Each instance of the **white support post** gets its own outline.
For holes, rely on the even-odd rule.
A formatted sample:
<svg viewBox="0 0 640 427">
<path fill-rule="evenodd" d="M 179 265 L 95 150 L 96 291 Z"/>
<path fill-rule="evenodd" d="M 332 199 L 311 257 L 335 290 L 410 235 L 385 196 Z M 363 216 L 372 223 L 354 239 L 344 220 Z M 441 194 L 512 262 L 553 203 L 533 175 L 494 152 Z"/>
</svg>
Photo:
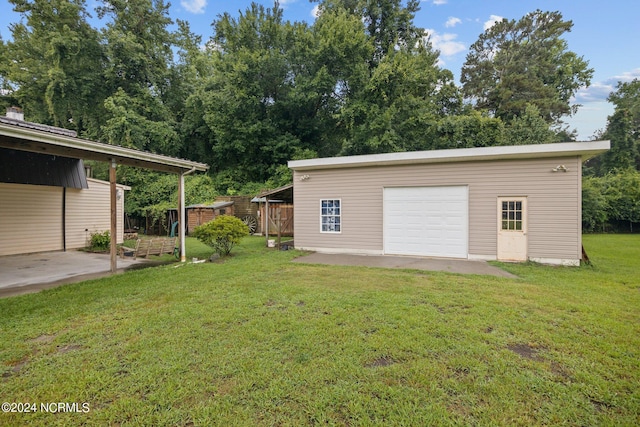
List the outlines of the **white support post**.
<svg viewBox="0 0 640 427">
<path fill-rule="evenodd" d="M 179 184 L 178 189 L 179 193 L 178 198 L 178 214 L 179 230 L 180 252 L 180 262 L 186 262 L 186 258 L 185 239 L 186 229 L 185 225 L 186 219 L 185 203 L 184 202 L 185 198 L 184 183 L 184 177 L 186 173 L 179 173 Z"/>
<path fill-rule="evenodd" d="M 109 171 L 110 187 L 110 271 L 114 274 L 117 270 L 117 206 L 116 169 L 116 161 L 112 159 L 110 163 Z"/>
<path fill-rule="evenodd" d="M 265 202 L 265 224 L 266 246 L 268 246 L 269 236 L 269 202 L 268 197 L 267 195 Z"/>
</svg>

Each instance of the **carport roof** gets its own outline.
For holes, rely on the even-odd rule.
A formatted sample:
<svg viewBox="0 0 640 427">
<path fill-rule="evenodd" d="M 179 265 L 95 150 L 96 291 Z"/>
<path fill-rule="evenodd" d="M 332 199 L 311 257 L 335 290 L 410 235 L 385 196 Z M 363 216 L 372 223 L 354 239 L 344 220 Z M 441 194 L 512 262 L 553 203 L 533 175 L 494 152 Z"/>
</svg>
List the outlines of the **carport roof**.
<svg viewBox="0 0 640 427">
<path fill-rule="evenodd" d="M 509 146 L 501 146 L 436 150 L 351 156 L 289 161 L 287 166 L 294 170 L 301 171 L 319 169 L 333 169 L 350 167 L 385 166 L 411 164 L 417 164 L 496 160 L 581 156 L 583 161 L 606 151 L 610 148 L 610 141 L 589 141 L 587 142 L 575 142 L 544 144 Z"/>
<path fill-rule="evenodd" d="M 183 173 L 191 170 L 198 171 L 205 171 L 210 167 L 206 164 L 147 152 L 134 149 L 97 142 L 75 137 L 72 132 L 53 132 L 51 127 L 39 126 L 25 126 L 28 122 L 2 117 L 0 121 L 0 147 L 17 150 L 79 159 L 109 162 L 114 161 L 118 164 L 146 168 L 159 171 L 175 173 Z"/>
</svg>

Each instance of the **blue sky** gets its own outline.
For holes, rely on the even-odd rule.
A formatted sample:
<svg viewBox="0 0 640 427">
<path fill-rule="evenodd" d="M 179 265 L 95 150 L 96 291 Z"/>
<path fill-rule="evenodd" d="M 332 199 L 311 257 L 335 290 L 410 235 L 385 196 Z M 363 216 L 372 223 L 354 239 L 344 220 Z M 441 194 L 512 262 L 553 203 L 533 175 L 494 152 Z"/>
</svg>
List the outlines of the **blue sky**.
<svg viewBox="0 0 640 427">
<path fill-rule="evenodd" d="M 607 116 L 612 113 L 614 107 L 605 100 L 619 81 L 630 81 L 634 78 L 640 78 L 640 21 L 640 2 L 635 0 L 505 0 L 423 0 L 414 23 L 430 32 L 433 45 L 441 52 L 441 65 L 453 72 L 457 82 L 469 47 L 491 22 L 502 18 L 517 19 L 536 9 L 561 12 L 564 19 L 573 21 L 573 31 L 565 35 L 570 50 L 583 57 L 595 71 L 591 86 L 578 91 L 576 101 L 583 106 L 575 116 L 566 120 L 570 127 L 577 130 L 579 139 L 589 140 L 597 129 L 605 129 Z M 235 17 L 250 5 L 251 0 L 173 0 L 170 12 L 171 18 L 189 21 L 193 32 L 202 36 L 205 41 L 212 35 L 211 23 L 220 13 L 228 12 Z M 316 4 L 306 0 L 280 0 L 286 20 L 313 22 Z M 6 0 L 0 0 L 0 33 L 5 41 L 10 38 L 9 24 L 19 20 L 19 16 L 12 12 L 12 5 Z M 87 0 L 88 8 L 92 15 L 97 0 Z M 274 5 L 272 0 L 256 0 L 255 2 L 270 7 Z"/>
</svg>

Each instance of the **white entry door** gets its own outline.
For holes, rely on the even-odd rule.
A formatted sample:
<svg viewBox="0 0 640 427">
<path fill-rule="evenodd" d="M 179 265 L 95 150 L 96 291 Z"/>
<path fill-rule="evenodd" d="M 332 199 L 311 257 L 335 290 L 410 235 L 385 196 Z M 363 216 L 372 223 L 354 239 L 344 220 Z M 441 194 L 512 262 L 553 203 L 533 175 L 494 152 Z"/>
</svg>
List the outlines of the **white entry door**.
<svg viewBox="0 0 640 427">
<path fill-rule="evenodd" d="M 528 244 L 527 235 L 527 197 L 499 197 L 497 205 L 498 211 L 498 219 L 497 256 L 498 260 L 507 261 L 526 261 Z"/>
<path fill-rule="evenodd" d="M 439 187 L 410 187 L 384 188 L 384 252 L 388 254 L 415 255 L 441 257 L 468 258 L 468 186 L 441 186 Z"/>
</svg>

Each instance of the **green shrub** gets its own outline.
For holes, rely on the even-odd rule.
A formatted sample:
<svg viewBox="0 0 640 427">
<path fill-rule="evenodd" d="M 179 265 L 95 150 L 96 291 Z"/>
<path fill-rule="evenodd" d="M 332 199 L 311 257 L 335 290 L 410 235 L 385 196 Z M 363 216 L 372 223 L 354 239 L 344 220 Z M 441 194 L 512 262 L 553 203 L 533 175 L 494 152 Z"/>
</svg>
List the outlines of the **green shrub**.
<svg viewBox="0 0 640 427">
<path fill-rule="evenodd" d="M 211 247 L 222 257 L 228 255 L 233 247 L 240 242 L 241 238 L 249 234 L 249 230 L 246 224 L 238 218 L 233 216 L 222 215 L 212 221 L 195 228 L 192 236 Z"/>
<path fill-rule="evenodd" d="M 90 234 L 90 249 L 94 251 L 102 251 L 110 249 L 110 231 L 105 231 L 101 233 L 99 232 L 94 232 Z"/>
<path fill-rule="evenodd" d="M 607 209 L 608 205 L 606 197 L 603 192 L 604 182 L 604 178 L 598 177 L 584 177 L 582 181 L 582 226 L 584 232 L 604 231 L 608 218 Z"/>
</svg>

